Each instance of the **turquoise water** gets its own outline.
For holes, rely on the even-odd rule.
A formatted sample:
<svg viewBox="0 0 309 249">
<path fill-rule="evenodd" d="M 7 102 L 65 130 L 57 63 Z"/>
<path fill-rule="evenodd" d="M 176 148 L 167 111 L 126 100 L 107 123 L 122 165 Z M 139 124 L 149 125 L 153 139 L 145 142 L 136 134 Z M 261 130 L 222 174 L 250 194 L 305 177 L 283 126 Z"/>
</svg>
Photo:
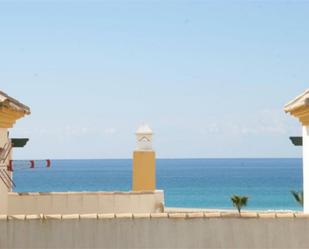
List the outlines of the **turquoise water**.
<svg viewBox="0 0 309 249">
<path fill-rule="evenodd" d="M 301 210 L 290 195 L 290 190 L 302 190 L 302 159 L 157 159 L 157 187 L 165 191 L 165 198 L 166 206 L 175 207 L 216 208 L 231 208 L 230 197 L 233 193 L 250 196 L 248 209 L 279 210 Z M 21 170 L 16 169 L 14 173 L 14 180 L 17 186 L 14 190 L 18 192 L 34 191 L 38 192 L 55 191 L 127 191 L 131 189 L 132 160 L 53 160 L 51 169 L 44 168 Z"/>
</svg>

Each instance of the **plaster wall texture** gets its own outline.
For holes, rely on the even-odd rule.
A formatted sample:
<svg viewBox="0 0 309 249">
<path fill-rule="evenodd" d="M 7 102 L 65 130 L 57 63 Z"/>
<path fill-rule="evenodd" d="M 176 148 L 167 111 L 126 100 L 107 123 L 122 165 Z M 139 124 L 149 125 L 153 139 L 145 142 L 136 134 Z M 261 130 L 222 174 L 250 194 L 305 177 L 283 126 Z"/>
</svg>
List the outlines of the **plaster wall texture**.
<svg viewBox="0 0 309 249">
<path fill-rule="evenodd" d="M 12 218 L 8 220 L 0 220 L 0 248 L 6 248 L 250 248 L 309 248 L 309 237 L 306 233 L 309 229 L 309 218 L 229 218 L 179 218 L 182 216 L 160 217 L 152 218 L 144 216 L 135 218 L 130 215 L 111 216 L 101 219 L 96 216 L 77 219 L 72 216 L 60 219 L 56 216 L 44 220 L 38 219 L 24 220 L 24 216 Z"/>
<path fill-rule="evenodd" d="M 8 189 L 8 188 L 0 179 L 0 213 L 5 213 L 7 212 L 8 200 L 7 193 L 12 189 Z M 2 148 L 8 143 L 9 139 L 7 134 L 8 130 L 7 128 L 0 128 L 0 147 Z M 12 157 L 12 151 L 4 163 L 5 167 L 11 159 Z M 8 171 L 6 171 L 8 175 L 10 175 L 12 178 L 12 173 Z M 1 166 L 3 166 L 2 164 Z"/>
<path fill-rule="evenodd" d="M 305 213 L 309 213 L 309 126 L 303 126 L 303 182 L 304 202 L 304 211 Z"/>
<path fill-rule="evenodd" d="M 8 139 L 7 136 L 7 129 L 5 128 L 0 128 L 0 147 L 2 147 L 6 144 Z"/>
<path fill-rule="evenodd" d="M 156 167 L 155 152 L 153 151 L 134 151 L 133 156 L 133 168 L 132 183 L 132 187 L 133 191 L 152 191 L 156 189 Z"/>
<path fill-rule="evenodd" d="M 40 213 L 49 214 L 76 214 L 99 213 L 129 213 L 162 212 L 162 207 L 164 204 L 164 192 L 159 190 L 154 191 L 128 192 L 60 192 L 38 193 L 24 193 L 20 194 L 12 192 L 8 193 L 8 208 L 7 214 L 42 214 Z"/>
</svg>

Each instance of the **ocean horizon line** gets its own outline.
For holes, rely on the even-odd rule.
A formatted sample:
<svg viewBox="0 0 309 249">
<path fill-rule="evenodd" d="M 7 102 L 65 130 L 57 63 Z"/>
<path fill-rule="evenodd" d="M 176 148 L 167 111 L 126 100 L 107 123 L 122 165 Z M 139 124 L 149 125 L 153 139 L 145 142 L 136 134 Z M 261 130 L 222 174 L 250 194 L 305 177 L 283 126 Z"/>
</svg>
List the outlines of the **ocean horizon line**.
<svg viewBox="0 0 309 249">
<path fill-rule="evenodd" d="M 224 160 L 235 160 L 239 159 L 254 160 L 261 160 L 265 159 L 269 160 L 276 159 L 302 159 L 302 157 L 158 157 L 155 159 L 160 160 L 203 160 L 207 159 Z M 132 160 L 132 158 L 124 158 L 120 157 L 118 158 L 34 158 L 36 159 L 30 158 L 20 158 L 14 159 L 18 161 L 31 160 L 48 160 L 46 159 L 55 160 Z"/>
</svg>

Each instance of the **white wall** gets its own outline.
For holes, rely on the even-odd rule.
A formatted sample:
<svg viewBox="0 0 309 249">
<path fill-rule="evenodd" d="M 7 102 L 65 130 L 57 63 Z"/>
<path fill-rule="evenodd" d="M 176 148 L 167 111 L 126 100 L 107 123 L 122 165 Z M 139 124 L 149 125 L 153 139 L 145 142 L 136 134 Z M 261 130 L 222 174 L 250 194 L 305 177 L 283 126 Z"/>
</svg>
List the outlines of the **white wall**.
<svg viewBox="0 0 309 249">
<path fill-rule="evenodd" d="M 7 142 L 7 129 L 3 128 L 0 128 L 0 147 L 3 147 Z"/>
<path fill-rule="evenodd" d="M 7 196 L 8 191 L 11 191 L 7 187 L 2 181 L 0 178 L 0 213 L 4 213 L 7 212 L 8 199 Z M 3 148 L 8 141 L 8 137 L 7 134 L 8 130 L 5 128 L 0 128 L 0 147 Z M 11 161 L 11 156 L 13 155 L 9 155 L 9 156 L 5 163 L 7 164 L 10 159 Z M 6 171 L 8 172 L 7 173 L 11 176 L 11 172 Z"/>
<path fill-rule="evenodd" d="M 309 242 L 309 219 L 307 218 L 230 218 L 196 218 L 192 219 L 172 218 L 136 218 L 72 219 L 68 218 L 60 220 L 56 218 L 44 220 L 20 220 L 16 219 L 8 220 L 0 220 L 0 247 L 3 248 L 226 248 L 294 248 L 308 248 Z"/>
<path fill-rule="evenodd" d="M 304 126 L 303 129 L 303 181 L 304 201 L 304 211 L 305 213 L 309 213 L 309 126 Z"/>
<path fill-rule="evenodd" d="M 144 192 L 61 192 L 39 193 L 26 193 L 20 194 L 12 192 L 8 194 L 8 214 L 76 214 L 99 213 L 139 213 L 160 212 L 164 203 L 164 192 L 159 190 L 154 191 Z"/>
</svg>

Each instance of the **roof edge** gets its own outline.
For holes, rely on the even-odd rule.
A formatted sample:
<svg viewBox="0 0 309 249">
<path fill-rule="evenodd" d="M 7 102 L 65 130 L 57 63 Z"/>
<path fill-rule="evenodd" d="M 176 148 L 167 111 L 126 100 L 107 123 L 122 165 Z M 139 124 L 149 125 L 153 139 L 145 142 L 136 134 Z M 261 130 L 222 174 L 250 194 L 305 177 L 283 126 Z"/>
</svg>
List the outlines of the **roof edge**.
<svg viewBox="0 0 309 249">
<path fill-rule="evenodd" d="M 3 95 L 1 96 L 5 98 L 2 101 L 2 103 L 6 101 L 7 101 L 11 104 L 14 104 L 12 105 L 18 108 L 16 109 L 22 109 L 23 112 L 28 115 L 32 113 L 31 112 L 30 107 L 27 106 L 23 104 L 17 100 L 15 98 L 11 97 L 2 91 L 0 91 L 0 95 Z"/>
<path fill-rule="evenodd" d="M 286 113 L 290 113 L 297 109 L 298 109 L 304 106 L 308 106 L 309 107 L 309 89 L 306 90 L 306 91 L 295 98 L 289 102 L 284 106 L 284 110 Z M 306 95 L 308 95 L 308 98 L 305 98 Z M 304 99 L 302 101 L 302 97 Z"/>
</svg>

